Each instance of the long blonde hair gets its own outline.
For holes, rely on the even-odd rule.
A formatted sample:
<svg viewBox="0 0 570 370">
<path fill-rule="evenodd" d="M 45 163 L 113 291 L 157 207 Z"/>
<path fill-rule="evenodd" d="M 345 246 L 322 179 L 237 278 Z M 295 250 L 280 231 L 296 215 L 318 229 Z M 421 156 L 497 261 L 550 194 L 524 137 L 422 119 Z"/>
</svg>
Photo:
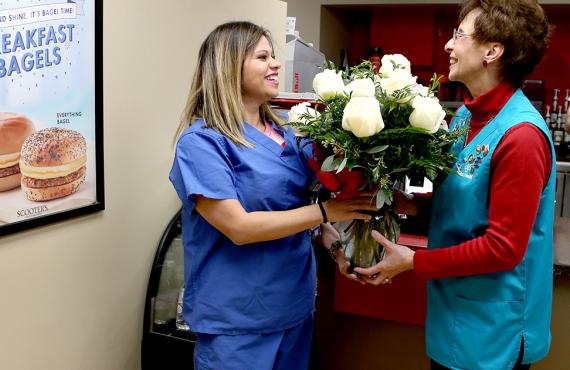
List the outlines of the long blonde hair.
<svg viewBox="0 0 570 370">
<path fill-rule="evenodd" d="M 210 33 L 200 47 L 197 64 L 187 102 L 174 141 L 182 132 L 199 118 L 203 118 L 206 126 L 214 129 L 225 136 L 238 145 L 253 147 L 243 136 L 242 97 L 241 85 L 242 81 L 242 67 L 247 55 L 252 52 L 261 37 L 265 37 L 272 44 L 271 38 L 268 30 L 249 22 L 229 22 L 219 26 Z M 260 108 L 260 115 L 263 120 L 272 120 L 279 125 L 283 124 L 282 120 L 272 111 L 268 104 L 264 103 Z"/>
</svg>

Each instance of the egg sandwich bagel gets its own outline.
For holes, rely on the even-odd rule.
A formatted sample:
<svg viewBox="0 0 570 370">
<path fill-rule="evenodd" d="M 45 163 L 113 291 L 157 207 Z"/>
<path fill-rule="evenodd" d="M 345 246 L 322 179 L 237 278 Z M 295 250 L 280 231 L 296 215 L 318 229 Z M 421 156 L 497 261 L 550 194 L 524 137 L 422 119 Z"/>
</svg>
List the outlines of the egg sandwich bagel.
<svg viewBox="0 0 570 370">
<path fill-rule="evenodd" d="M 22 175 L 21 182 L 22 189 L 27 199 L 34 201 L 45 201 L 64 197 L 76 192 L 85 179 L 87 157 L 86 152 L 86 141 L 80 133 L 72 130 L 56 127 L 52 127 L 35 132 L 26 139 L 22 146 L 21 156 L 19 164 Z"/>
</svg>

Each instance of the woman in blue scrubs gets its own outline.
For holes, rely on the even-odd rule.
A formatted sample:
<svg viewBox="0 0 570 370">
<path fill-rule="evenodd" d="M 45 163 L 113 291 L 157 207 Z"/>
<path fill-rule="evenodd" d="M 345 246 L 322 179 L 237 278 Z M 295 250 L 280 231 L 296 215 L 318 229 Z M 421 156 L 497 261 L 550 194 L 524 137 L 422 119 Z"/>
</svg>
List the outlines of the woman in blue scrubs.
<svg viewBox="0 0 570 370">
<path fill-rule="evenodd" d="M 198 339 L 194 355 L 194 369 L 241 369 L 246 370 L 307 369 L 309 360 L 316 287 L 316 270 L 309 229 L 329 221 L 371 218 L 360 211 L 375 210 L 367 194 L 348 200 L 331 199 L 320 204 L 310 204 L 309 188 L 314 175 L 307 165 L 307 155 L 298 144 L 291 129 L 283 127 L 281 119 L 269 108 L 268 101 L 278 94 L 278 72 L 281 65 L 274 57 L 270 36 L 265 29 L 247 22 L 233 22 L 218 26 L 202 44 L 185 112 L 180 126 L 175 156 L 170 178 L 183 204 L 182 219 L 185 273 L 184 315 Z M 348 262 L 339 257 L 339 265 L 345 273 Z M 331 231 L 328 235 L 328 246 L 335 239 Z"/>
</svg>

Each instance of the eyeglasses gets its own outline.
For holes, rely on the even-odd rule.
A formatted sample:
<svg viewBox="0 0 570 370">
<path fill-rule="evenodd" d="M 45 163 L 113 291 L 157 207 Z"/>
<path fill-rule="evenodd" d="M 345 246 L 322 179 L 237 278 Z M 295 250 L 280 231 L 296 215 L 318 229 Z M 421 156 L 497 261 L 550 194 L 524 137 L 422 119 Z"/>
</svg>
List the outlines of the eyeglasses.
<svg viewBox="0 0 570 370">
<path fill-rule="evenodd" d="M 472 37 L 472 35 L 471 34 L 467 34 L 457 30 L 457 29 L 454 28 L 453 31 L 453 38 L 455 42 L 458 39 L 465 37 Z"/>
</svg>

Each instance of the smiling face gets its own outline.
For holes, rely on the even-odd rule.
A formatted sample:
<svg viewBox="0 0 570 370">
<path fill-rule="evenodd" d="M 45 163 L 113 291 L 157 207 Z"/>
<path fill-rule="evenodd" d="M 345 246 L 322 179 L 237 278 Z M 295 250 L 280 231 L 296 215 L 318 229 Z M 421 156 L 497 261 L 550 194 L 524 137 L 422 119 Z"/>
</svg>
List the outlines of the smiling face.
<svg viewBox="0 0 570 370">
<path fill-rule="evenodd" d="M 445 51 L 450 53 L 449 80 L 463 82 L 471 91 L 471 86 L 476 85 L 477 81 L 480 77 L 484 69 L 483 63 L 486 52 L 485 45 L 477 42 L 472 36 L 475 30 L 474 25 L 477 16 L 481 13 L 481 9 L 477 8 L 467 14 L 457 29 L 457 36 L 454 35 L 445 45 Z"/>
<path fill-rule="evenodd" d="M 246 105 L 251 103 L 260 105 L 278 95 L 278 89 L 279 85 L 278 76 L 278 71 L 282 64 L 274 58 L 273 49 L 266 37 L 261 37 L 251 53 L 247 55 L 242 68 L 242 100 Z"/>
</svg>

